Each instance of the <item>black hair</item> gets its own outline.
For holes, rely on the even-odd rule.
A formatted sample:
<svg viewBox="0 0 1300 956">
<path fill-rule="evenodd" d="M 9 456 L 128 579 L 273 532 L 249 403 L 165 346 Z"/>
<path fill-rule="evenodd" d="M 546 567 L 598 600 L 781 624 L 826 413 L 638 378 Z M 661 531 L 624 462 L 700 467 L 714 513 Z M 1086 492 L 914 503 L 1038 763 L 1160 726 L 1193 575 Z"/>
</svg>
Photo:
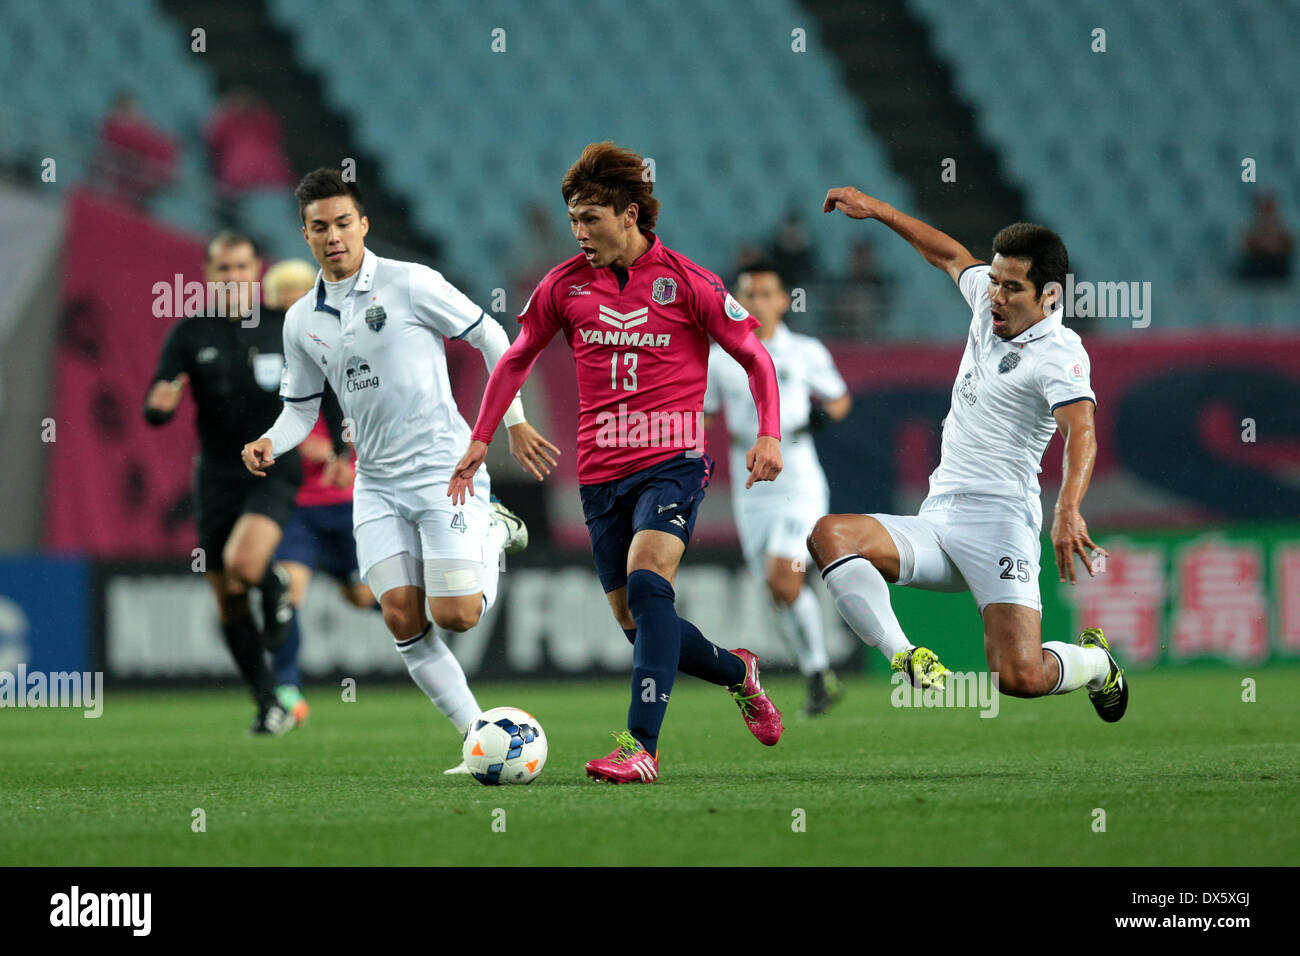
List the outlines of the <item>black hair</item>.
<svg viewBox="0 0 1300 956">
<path fill-rule="evenodd" d="M 358 217 L 365 215 L 360 191 L 357 185 L 344 179 L 339 170 L 326 167 L 321 167 L 305 175 L 295 189 L 294 195 L 299 205 L 300 216 L 305 224 L 305 210 L 307 205 L 318 200 L 340 196 L 348 196 L 352 198 L 357 210 Z"/>
<path fill-rule="evenodd" d="M 1027 277 L 1034 286 L 1037 295 L 1041 295 L 1046 284 L 1054 281 L 1064 286 L 1069 268 L 1068 252 L 1060 236 L 1055 232 L 1040 225 L 1022 222 L 1009 225 L 999 231 L 993 241 L 993 253 L 1008 258 L 1030 259 Z"/>
</svg>

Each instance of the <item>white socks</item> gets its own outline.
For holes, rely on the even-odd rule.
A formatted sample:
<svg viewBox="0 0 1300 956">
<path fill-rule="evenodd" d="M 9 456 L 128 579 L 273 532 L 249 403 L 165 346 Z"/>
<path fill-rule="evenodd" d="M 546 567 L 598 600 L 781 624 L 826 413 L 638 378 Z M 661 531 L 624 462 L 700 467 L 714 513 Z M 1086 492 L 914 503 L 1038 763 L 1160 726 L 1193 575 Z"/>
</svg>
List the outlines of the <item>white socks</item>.
<svg viewBox="0 0 1300 956">
<path fill-rule="evenodd" d="M 1058 641 L 1043 643 L 1044 652 L 1055 654 L 1060 666 L 1060 679 L 1050 694 L 1064 694 L 1090 684 L 1090 689 L 1099 689 L 1109 673 L 1110 663 L 1108 656 L 1100 647 L 1085 647 Z"/>
<path fill-rule="evenodd" d="M 828 669 L 830 665 L 825 645 L 825 638 L 820 606 L 811 588 L 805 585 L 800 591 L 795 601 L 789 606 L 774 601 L 773 608 L 782 634 L 796 658 L 801 674 L 806 677 Z"/>
<path fill-rule="evenodd" d="M 892 661 L 896 654 L 913 646 L 904 634 L 892 610 L 889 598 L 888 584 L 878 570 L 866 559 L 858 555 L 850 555 L 831 563 L 821 575 L 842 618 L 863 641 L 878 648 L 888 661 Z"/>
<path fill-rule="evenodd" d="M 430 623 L 420 635 L 410 639 L 395 642 L 413 680 L 439 710 L 460 730 L 481 712 L 459 663 Z"/>
</svg>

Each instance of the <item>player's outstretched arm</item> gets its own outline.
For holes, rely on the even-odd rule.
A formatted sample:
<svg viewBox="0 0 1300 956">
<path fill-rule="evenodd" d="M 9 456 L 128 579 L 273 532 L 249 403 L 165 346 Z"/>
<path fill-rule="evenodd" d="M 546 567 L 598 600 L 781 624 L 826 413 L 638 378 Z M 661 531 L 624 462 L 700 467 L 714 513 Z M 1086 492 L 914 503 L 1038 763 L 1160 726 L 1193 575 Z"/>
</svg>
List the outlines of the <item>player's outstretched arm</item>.
<svg viewBox="0 0 1300 956">
<path fill-rule="evenodd" d="M 1090 401 L 1084 400 L 1061 406 L 1053 413 L 1064 440 L 1063 481 L 1054 512 L 1051 534 L 1060 581 L 1075 584 L 1074 555 L 1078 555 L 1090 576 L 1094 575 L 1092 558 L 1099 554 L 1108 556 L 1108 552 L 1097 547 L 1088 534 L 1087 527 L 1079 510 L 1093 470 L 1097 449 L 1094 422 L 1094 404 Z"/>
<path fill-rule="evenodd" d="M 508 406 L 503 416 L 507 429 L 510 453 L 523 469 L 540 482 L 556 464 L 554 456 L 559 456 L 559 450 L 525 420 L 521 396 L 516 394 Z M 484 313 L 481 319 L 465 337 L 466 341 L 482 353 L 487 369 L 492 373 L 509 349 L 511 344 L 504 330 L 493 318 Z"/>
<path fill-rule="evenodd" d="M 467 492 L 469 496 L 474 496 L 473 478 L 485 460 L 487 451 L 487 443 L 477 440 L 471 440 L 468 449 L 454 468 L 447 493 L 457 505 L 464 504 Z"/>
<path fill-rule="evenodd" d="M 760 435 L 747 453 L 746 463 L 749 473 L 745 488 L 751 488 L 755 481 L 770 481 L 778 477 L 783 467 L 779 440 L 769 435 Z"/>
<path fill-rule="evenodd" d="M 981 264 L 966 248 L 946 234 L 913 217 L 904 214 L 887 203 L 868 195 L 853 187 L 846 186 L 829 189 L 823 205 L 823 212 L 828 213 L 838 210 L 855 219 L 875 219 L 883 223 L 907 241 L 932 265 L 945 271 L 956 283 L 962 271 L 972 265 Z"/>
<path fill-rule="evenodd" d="M 779 388 L 774 365 L 768 352 L 752 332 L 738 337 L 718 338 L 719 343 L 746 371 L 751 393 L 754 399 L 759 419 L 759 432 L 756 442 L 747 452 L 746 463 L 749 473 L 746 488 L 752 487 L 755 481 L 772 481 L 779 475 L 783 466 L 780 448 L 780 407 Z"/>
<path fill-rule="evenodd" d="M 457 465 L 450 480 L 447 493 L 457 505 L 463 503 L 467 494 L 474 495 L 472 478 L 486 458 L 486 450 L 503 416 L 521 388 L 538 356 L 553 334 L 539 332 L 529 323 L 525 323 L 520 334 L 493 367 L 481 404 L 479 414 L 472 431 L 469 448 Z M 557 455 L 559 450 L 538 435 L 540 440 Z"/>
</svg>

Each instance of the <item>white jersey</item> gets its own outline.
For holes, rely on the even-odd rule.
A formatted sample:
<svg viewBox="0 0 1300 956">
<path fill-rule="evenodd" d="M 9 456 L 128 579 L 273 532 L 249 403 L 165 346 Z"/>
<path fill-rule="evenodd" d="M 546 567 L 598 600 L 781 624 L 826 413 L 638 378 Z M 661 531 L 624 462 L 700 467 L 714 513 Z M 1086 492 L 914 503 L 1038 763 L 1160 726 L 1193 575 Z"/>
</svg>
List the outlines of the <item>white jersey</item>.
<svg viewBox="0 0 1300 956">
<path fill-rule="evenodd" d="M 435 271 L 423 265 L 380 258 L 367 249 L 355 281 L 337 310 L 327 304 L 323 277 L 318 275 L 315 289 L 288 309 L 284 325 L 285 369 L 281 395 L 288 402 L 313 401 L 322 394 L 324 381 L 328 379 L 351 426 L 359 474 L 376 479 L 422 472 L 433 480 L 446 481 L 469 442 L 470 430 L 453 401 L 442 337 L 461 338 L 483 320 L 483 311 Z"/>
<path fill-rule="evenodd" d="M 1096 401 L 1090 383 L 1090 361 L 1078 335 L 1062 325 L 1061 308 L 1012 339 L 1004 340 L 993 333 L 987 263 L 964 269 L 957 284 L 973 312 L 967 343 L 952 392 L 950 411 L 943 422 L 941 462 L 930 478 L 930 495 L 971 494 L 1004 496 L 1037 502 L 1040 492 L 1038 478 L 1043 454 L 1057 427 L 1053 414 L 1057 408 L 1082 400 Z"/>
<path fill-rule="evenodd" d="M 778 381 L 781 421 L 783 470 L 774 482 L 756 482 L 750 490 L 743 489 L 748 475 L 744 457 L 758 436 L 758 415 L 744 368 L 717 345 L 710 348 L 708 382 L 702 409 L 709 415 L 724 410 L 731 441 L 731 477 L 735 502 L 781 502 L 805 489 L 824 487 L 825 480 L 808 427 L 812 396 L 826 402 L 843 396 L 848 390 L 824 344 L 812 337 L 792 332 L 781 323 L 770 338 L 761 341 L 772 358 Z"/>
</svg>

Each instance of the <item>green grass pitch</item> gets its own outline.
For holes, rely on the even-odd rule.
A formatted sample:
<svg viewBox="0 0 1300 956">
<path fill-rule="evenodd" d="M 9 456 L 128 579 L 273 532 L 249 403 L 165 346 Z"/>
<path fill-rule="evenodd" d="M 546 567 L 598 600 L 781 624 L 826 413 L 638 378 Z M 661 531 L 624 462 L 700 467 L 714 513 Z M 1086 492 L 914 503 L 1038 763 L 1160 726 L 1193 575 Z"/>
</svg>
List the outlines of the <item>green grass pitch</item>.
<svg viewBox="0 0 1300 956">
<path fill-rule="evenodd" d="M 511 704 L 537 714 L 551 738 L 548 767 L 532 787 L 484 787 L 467 778 L 441 776 L 460 753 L 453 733 L 413 685 L 361 685 L 352 704 L 332 688 L 310 688 L 311 722 L 282 739 L 247 739 L 251 708 L 245 695 L 232 691 L 106 693 L 103 717 L 85 720 L 79 711 L 0 709 L 0 865 L 206 865 L 347 864 L 374 865 L 774 864 L 801 865 L 1287 865 L 1300 856 L 1300 832 L 1293 813 L 1300 765 L 1300 668 L 1202 668 L 1135 675 L 1129 713 L 1119 725 L 1102 724 L 1083 693 L 1032 702 L 1002 698 L 999 717 L 981 720 L 976 710 L 895 709 L 882 676 L 847 681 L 848 697 L 831 715 L 811 722 L 797 717 L 803 685 L 791 677 L 769 679 L 769 691 L 787 713 L 785 737 L 772 749 L 753 741 L 726 693 L 684 676 L 676 685 L 662 743 L 661 784 L 612 787 L 587 781 L 582 764 L 609 749 L 626 712 L 626 681 L 476 686 L 484 707 Z M 1256 680 L 1256 703 L 1241 700 L 1245 675 Z M 194 809 L 205 811 L 206 832 L 193 831 Z M 1105 832 L 1094 832 L 1097 807 L 1105 811 Z"/>
</svg>

